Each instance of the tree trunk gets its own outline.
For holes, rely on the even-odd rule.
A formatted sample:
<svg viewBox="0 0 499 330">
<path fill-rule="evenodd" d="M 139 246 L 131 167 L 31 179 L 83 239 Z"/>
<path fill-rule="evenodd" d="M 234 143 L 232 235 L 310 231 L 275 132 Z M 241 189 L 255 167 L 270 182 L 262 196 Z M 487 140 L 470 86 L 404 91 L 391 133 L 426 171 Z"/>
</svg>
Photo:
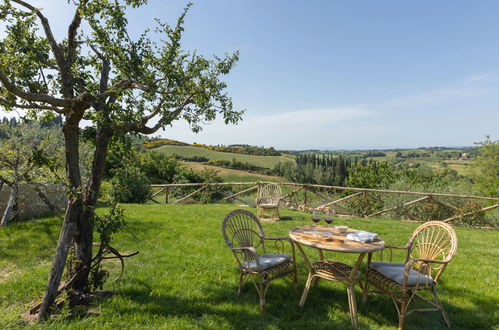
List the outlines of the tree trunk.
<svg viewBox="0 0 499 330">
<path fill-rule="evenodd" d="M 0 223 L 0 227 L 5 227 L 10 220 L 16 215 L 12 214 L 15 213 L 16 209 L 18 190 L 18 185 L 14 184 L 11 187 L 11 192 L 9 200 Z"/>
<path fill-rule="evenodd" d="M 54 258 L 53 264 L 40 308 L 39 315 L 39 320 L 44 320 L 48 318 L 50 314 L 50 309 L 55 300 L 60 282 L 64 269 L 70 244 L 74 237 L 77 225 L 82 215 L 81 180 L 79 165 L 79 142 L 78 138 L 79 131 L 78 124 L 82 117 L 76 116 L 72 117 L 68 116 L 63 127 L 63 131 L 65 139 L 66 172 L 72 189 L 71 196 L 69 199 Z"/>
<path fill-rule="evenodd" d="M 52 267 L 39 311 L 39 320 L 46 320 L 50 315 L 50 309 L 54 303 L 65 265 L 69 248 L 76 229 L 76 221 L 81 209 L 81 202 L 76 199 L 69 199 L 66 211 L 54 258 Z"/>
<path fill-rule="evenodd" d="M 114 132 L 109 128 L 105 127 L 97 129 L 96 142 L 96 146 L 89 180 L 84 198 L 84 203 L 83 214 L 78 225 L 75 237 L 75 258 L 86 267 L 81 270 L 83 275 L 78 277 L 73 286 L 74 289 L 83 292 L 87 290 L 88 284 L 88 275 L 91 264 L 95 208 L 97 201 L 105 167 L 109 143 Z"/>
</svg>

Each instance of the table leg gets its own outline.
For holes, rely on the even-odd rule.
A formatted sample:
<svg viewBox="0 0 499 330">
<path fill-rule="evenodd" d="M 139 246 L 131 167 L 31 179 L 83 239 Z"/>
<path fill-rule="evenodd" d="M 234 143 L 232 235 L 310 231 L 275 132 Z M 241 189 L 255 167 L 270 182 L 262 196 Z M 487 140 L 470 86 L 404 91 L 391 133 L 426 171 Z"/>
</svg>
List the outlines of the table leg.
<svg viewBox="0 0 499 330">
<path fill-rule="evenodd" d="M 351 271 L 350 275 L 348 279 L 347 288 L 347 293 L 349 302 L 350 314 L 353 327 L 358 327 L 358 323 L 357 308 L 354 287 L 355 283 L 357 279 L 357 273 L 364 258 L 366 253 L 361 253 L 358 258 Z"/>
</svg>

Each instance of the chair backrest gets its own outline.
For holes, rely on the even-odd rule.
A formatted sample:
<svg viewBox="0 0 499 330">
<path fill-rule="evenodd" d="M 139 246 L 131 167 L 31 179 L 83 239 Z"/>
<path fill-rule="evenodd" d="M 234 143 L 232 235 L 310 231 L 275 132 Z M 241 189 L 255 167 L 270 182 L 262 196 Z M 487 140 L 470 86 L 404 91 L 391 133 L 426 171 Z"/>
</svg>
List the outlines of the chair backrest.
<svg viewBox="0 0 499 330">
<path fill-rule="evenodd" d="M 261 186 L 258 192 L 258 197 L 259 203 L 262 203 L 277 204 L 282 196 L 282 192 L 280 187 L 278 184 L 270 183 L 272 184 L 267 184 L 263 186 Z"/>
<path fill-rule="evenodd" d="M 425 263 L 421 262 L 414 264 L 414 268 L 425 274 L 432 276 L 434 280 L 438 280 L 445 267 L 453 258 L 457 249 L 457 236 L 452 226 L 441 221 L 431 221 L 425 223 L 417 228 L 412 235 L 409 241 L 409 249 L 408 258 L 417 258 L 444 262 L 442 263 Z"/>
<path fill-rule="evenodd" d="M 222 230 L 224 238 L 228 246 L 232 248 L 235 247 L 253 247 L 258 248 L 262 243 L 262 238 L 264 235 L 263 229 L 257 217 L 252 213 L 248 211 L 239 209 L 231 212 L 225 217 L 222 223 Z"/>
</svg>

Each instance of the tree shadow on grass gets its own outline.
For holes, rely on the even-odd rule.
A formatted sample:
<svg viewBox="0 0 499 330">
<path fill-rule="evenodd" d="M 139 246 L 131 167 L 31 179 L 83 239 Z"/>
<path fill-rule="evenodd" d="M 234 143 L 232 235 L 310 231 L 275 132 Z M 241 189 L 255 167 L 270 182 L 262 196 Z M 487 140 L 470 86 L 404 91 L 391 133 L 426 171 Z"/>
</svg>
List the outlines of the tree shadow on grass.
<svg viewBox="0 0 499 330">
<path fill-rule="evenodd" d="M 499 310 L 498 301 L 489 301 L 478 296 L 473 292 L 460 288 L 453 289 L 445 287 L 442 291 L 445 291 L 445 298 L 441 293 L 439 296 L 451 322 L 452 327 L 458 329 L 497 329 L 498 321 L 494 317 L 494 311 Z M 359 313 L 375 321 L 376 323 L 396 327 L 398 326 L 398 315 L 394 305 L 390 297 L 382 294 L 369 294 L 366 305 L 362 304 L 360 295 L 357 295 L 359 306 Z M 405 328 L 412 329 L 448 329 L 440 312 L 416 312 L 406 317 L 405 322 Z M 471 302 L 472 307 L 463 308 L 446 302 L 448 296 L 456 300 L 462 297 Z M 489 312 L 484 312 L 481 307 L 488 306 Z M 419 304 L 417 307 L 430 307 L 427 305 Z M 410 309 L 416 307 L 416 305 L 411 305 Z"/>
<path fill-rule="evenodd" d="M 271 326 L 279 328 L 346 329 L 351 328 L 346 291 L 345 286 L 333 287 L 319 286 L 310 292 L 307 302 L 303 308 L 297 306 L 301 296 L 301 288 L 295 294 L 292 284 L 287 281 L 280 283 L 271 283 L 267 293 L 267 303 L 265 312 L 260 314 L 258 302 L 258 295 L 252 283 L 247 283 L 241 295 L 237 295 L 236 286 L 231 283 L 224 282 L 219 284 L 207 285 L 201 289 L 201 295 L 191 298 L 187 298 L 164 294 L 150 293 L 154 290 L 147 282 L 123 290 L 119 293 L 122 298 L 134 302 L 133 307 L 126 307 L 118 309 L 120 313 L 140 314 L 150 315 L 152 318 L 173 316 L 198 319 L 207 315 L 215 315 L 234 328 L 265 328 Z M 370 326 L 361 322 L 361 328 L 370 328 Z"/>
</svg>

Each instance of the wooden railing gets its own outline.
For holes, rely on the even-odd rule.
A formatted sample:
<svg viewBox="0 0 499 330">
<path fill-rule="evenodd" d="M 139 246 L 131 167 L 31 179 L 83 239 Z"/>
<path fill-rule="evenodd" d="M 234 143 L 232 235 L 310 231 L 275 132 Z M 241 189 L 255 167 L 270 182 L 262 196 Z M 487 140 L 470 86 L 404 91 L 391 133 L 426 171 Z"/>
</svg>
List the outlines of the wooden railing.
<svg viewBox="0 0 499 330">
<path fill-rule="evenodd" d="M 381 196 L 388 194 L 394 194 L 402 196 L 413 196 L 417 198 L 364 215 L 364 217 L 372 217 L 401 208 L 407 208 L 422 202 L 435 204 L 450 210 L 453 215 L 441 220 L 447 222 L 452 221 L 475 212 L 483 213 L 499 207 L 499 198 L 486 197 L 482 196 L 418 192 L 394 190 L 372 189 L 322 185 L 279 182 L 280 187 L 286 188 L 281 199 L 284 206 L 294 209 L 311 210 L 316 209 L 330 211 L 341 214 L 354 214 L 344 202 L 350 202 L 356 198 L 363 197 L 378 201 L 380 206 L 385 204 Z M 254 192 L 269 182 L 259 182 L 242 182 L 208 183 L 162 184 L 155 184 L 150 186 L 158 190 L 149 198 L 154 202 L 159 203 L 156 199 L 163 194 L 166 203 L 177 204 L 189 201 L 195 201 L 196 196 L 208 190 L 215 191 L 221 191 L 231 186 L 230 192 L 225 191 L 225 195 L 217 200 L 223 202 L 235 200 L 245 203 L 240 197 Z M 490 204 L 474 210 L 468 213 L 458 205 L 453 205 L 448 199 L 456 201 L 465 200 L 477 200 Z M 421 219 L 410 217 L 417 221 Z M 240 191 L 233 191 L 239 187 Z"/>
</svg>

